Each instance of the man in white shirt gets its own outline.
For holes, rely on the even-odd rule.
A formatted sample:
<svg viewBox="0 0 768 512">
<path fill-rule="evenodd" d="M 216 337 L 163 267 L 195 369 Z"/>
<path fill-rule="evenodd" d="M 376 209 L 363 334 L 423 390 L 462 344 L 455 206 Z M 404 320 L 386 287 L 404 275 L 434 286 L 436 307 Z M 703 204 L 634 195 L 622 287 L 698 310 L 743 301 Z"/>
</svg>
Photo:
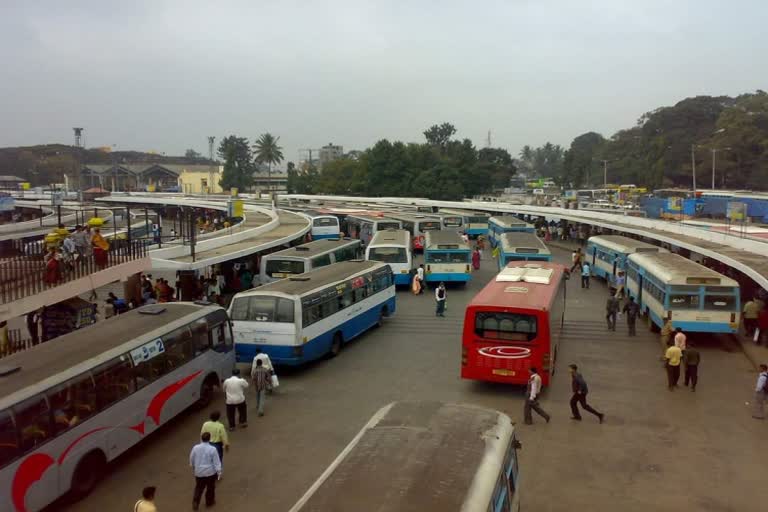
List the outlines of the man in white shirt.
<svg viewBox="0 0 768 512">
<path fill-rule="evenodd" d="M 251 373 L 253 373 L 257 365 L 257 360 L 262 360 L 262 364 L 270 373 L 274 373 L 274 369 L 268 354 L 263 353 L 260 349 L 256 349 L 256 354 L 252 363 Z"/>
<path fill-rule="evenodd" d="M 676 328 L 676 333 L 674 337 L 674 345 L 684 352 L 686 350 L 687 338 L 680 327 Z"/>
<path fill-rule="evenodd" d="M 418 279 L 420 287 L 419 290 L 419 294 L 423 294 L 425 285 L 424 284 L 424 265 L 420 264 L 416 271 L 416 278 Z"/>
<path fill-rule="evenodd" d="M 192 467 L 196 482 L 193 498 L 193 510 L 198 510 L 200 499 L 205 489 L 205 499 L 207 507 L 212 507 L 215 503 L 215 489 L 216 481 L 221 478 L 222 468 L 218 452 L 215 447 L 210 444 L 210 433 L 204 432 L 201 437 L 201 442 L 193 447 L 190 454 L 190 466 Z"/>
<path fill-rule="evenodd" d="M 234 369 L 232 376 L 224 381 L 223 385 L 223 389 L 225 393 L 228 424 L 230 432 L 235 430 L 235 411 L 237 411 L 238 418 L 240 426 L 244 428 L 247 427 L 247 408 L 245 395 L 245 391 L 249 385 L 245 379 L 241 378 L 239 369 Z"/>
<path fill-rule="evenodd" d="M 531 409 L 544 418 L 548 424 L 550 420 L 550 415 L 544 411 L 538 403 L 538 399 L 542 386 L 542 381 L 537 372 L 537 368 L 533 367 L 529 368 L 530 376 L 527 384 L 526 393 L 526 399 L 524 409 L 524 420 L 525 424 L 533 424 Z"/>
<path fill-rule="evenodd" d="M 752 417 L 756 419 L 765 419 L 764 409 L 764 405 L 768 396 L 768 365 L 764 364 L 760 364 L 760 373 L 757 380 L 755 391 L 754 408 Z"/>
</svg>

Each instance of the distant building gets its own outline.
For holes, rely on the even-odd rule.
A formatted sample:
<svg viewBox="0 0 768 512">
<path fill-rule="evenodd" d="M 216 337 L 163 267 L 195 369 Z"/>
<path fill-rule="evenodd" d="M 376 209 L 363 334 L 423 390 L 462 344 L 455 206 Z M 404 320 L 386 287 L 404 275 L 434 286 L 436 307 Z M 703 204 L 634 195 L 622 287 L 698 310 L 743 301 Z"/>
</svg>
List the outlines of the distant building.
<svg viewBox="0 0 768 512">
<path fill-rule="evenodd" d="M 336 160 L 341 159 L 344 155 L 343 147 L 329 143 L 329 144 L 320 148 L 319 153 L 320 166 L 321 168 L 326 164 L 332 161 Z"/>
<path fill-rule="evenodd" d="M 16 176 L 2 175 L 4 176 L 0 176 L 0 188 L 6 189 L 10 189 L 17 190 L 25 180 Z"/>
<path fill-rule="evenodd" d="M 178 177 L 178 184 L 180 191 L 186 194 L 215 194 L 225 192 L 219 184 L 223 170 L 223 166 L 188 166 L 183 168 Z M 200 167 L 208 167 L 208 169 L 200 169 Z"/>
<path fill-rule="evenodd" d="M 81 177 L 83 188 L 99 187 L 111 191 L 154 191 L 177 192 L 182 190 L 179 184 L 179 177 L 185 172 L 190 173 L 187 182 L 192 183 L 194 175 L 197 179 L 189 193 L 198 193 L 191 190 L 199 190 L 202 185 L 201 179 L 208 179 L 212 167 L 207 164 L 183 164 L 134 163 L 136 164 L 116 164 L 112 165 L 100 164 L 85 164 L 82 170 Z M 217 187 L 222 170 L 222 166 L 214 166 L 215 174 L 219 174 L 219 178 L 213 178 Z"/>
<path fill-rule="evenodd" d="M 261 169 L 253 174 L 254 181 L 253 188 L 256 193 L 269 193 L 270 191 L 280 193 L 286 193 L 288 180 L 287 176 L 287 172 L 276 169 L 272 169 L 271 174 L 264 170 Z"/>
</svg>

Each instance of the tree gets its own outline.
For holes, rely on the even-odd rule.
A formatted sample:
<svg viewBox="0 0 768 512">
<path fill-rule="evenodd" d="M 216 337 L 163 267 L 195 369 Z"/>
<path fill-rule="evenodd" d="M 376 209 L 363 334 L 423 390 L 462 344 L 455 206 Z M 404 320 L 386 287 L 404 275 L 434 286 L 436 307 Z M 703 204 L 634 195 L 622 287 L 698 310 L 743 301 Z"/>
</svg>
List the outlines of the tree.
<svg viewBox="0 0 768 512">
<path fill-rule="evenodd" d="M 280 137 L 275 137 L 268 132 L 261 135 L 258 140 L 254 143 L 254 150 L 257 163 L 267 164 L 268 168 L 268 177 L 270 185 L 270 191 L 272 187 L 271 176 L 271 168 L 273 164 L 278 164 L 283 161 L 283 157 L 282 148 L 278 144 Z"/>
<path fill-rule="evenodd" d="M 428 144 L 438 148 L 441 152 L 445 152 L 449 141 L 456 132 L 456 128 L 450 123 L 445 122 L 440 125 L 433 125 L 423 132 Z"/>
<path fill-rule="evenodd" d="M 217 152 L 219 156 L 224 162 L 224 168 L 220 182 L 220 186 L 226 190 L 233 188 L 243 191 L 247 190 L 253 183 L 253 177 L 254 165 L 249 143 L 246 138 L 231 135 L 222 139 Z"/>
<path fill-rule="evenodd" d="M 202 154 L 198 152 L 193 149 L 187 149 L 185 152 L 185 158 L 194 160 L 198 160 L 203 158 Z"/>
<path fill-rule="evenodd" d="M 592 170 L 595 166 L 595 160 L 599 157 L 605 143 L 603 136 L 595 132 L 588 132 L 576 137 L 571 144 L 570 149 L 566 152 L 563 163 L 562 183 L 566 186 L 578 188 L 587 183 L 587 179 L 590 175 Z"/>
</svg>

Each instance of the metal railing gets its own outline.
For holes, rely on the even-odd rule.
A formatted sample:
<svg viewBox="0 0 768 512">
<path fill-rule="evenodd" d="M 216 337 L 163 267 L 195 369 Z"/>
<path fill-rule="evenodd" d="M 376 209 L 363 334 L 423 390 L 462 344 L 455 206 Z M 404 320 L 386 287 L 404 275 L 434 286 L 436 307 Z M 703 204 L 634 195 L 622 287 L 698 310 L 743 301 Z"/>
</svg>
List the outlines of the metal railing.
<svg viewBox="0 0 768 512">
<path fill-rule="evenodd" d="M 0 347 L 0 358 L 28 349 L 35 345 L 31 338 L 23 338 L 21 329 L 8 329 L 8 344 L 4 347 Z"/>
<path fill-rule="evenodd" d="M 46 291 L 53 288 L 64 285 L 68 282 L 85 277 L 98 271 L 135 260 L 147 257 L 147 244 L 145 240 L 114 240 L 102 260 L 98 262 L 93 254 L 73 259 L 63 258 L 59 261 L 60 272 L 58 276 L 52 276 L 47 272 L 45 258 L 43 253 L 16 256 L 0 259 L 0 304 L 4 304 Z"/>
</svg>

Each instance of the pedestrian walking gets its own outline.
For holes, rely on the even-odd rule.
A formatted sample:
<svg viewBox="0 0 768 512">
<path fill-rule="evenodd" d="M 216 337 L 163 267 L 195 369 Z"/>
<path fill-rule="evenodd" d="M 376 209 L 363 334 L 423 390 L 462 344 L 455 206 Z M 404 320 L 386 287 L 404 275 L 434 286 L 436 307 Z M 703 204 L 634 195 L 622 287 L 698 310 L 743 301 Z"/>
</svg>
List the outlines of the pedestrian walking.
<svg viewBox="0 0 768 512">
<path fill-rule="evenodd" d="M 154 503 L 156 491 L 156 487 L 153 486 L 143 487 L 142 494 L 142 499 L 138 500 L 134 507 L 134 512 L 158 512 L 155 503 Z"/>
<path fill-rule="evenodd" d="M 581 287 L 584 288 L 589 289 L 590 285 L 590 280 L 591 270 L 590 266 L 588 262 L 584 262 L 581 268 Z"/>
<path fill-rule="evenodd" d="M 244 379 L 240 377 L 240 369 L 233 369 L 233 375 L 224 381 L 222 386 L 225 393 L 228 424 L 230 432 L 235 430 L 235 414 L 237 411 L 238 421 L 241 427 L 247 427 L 247 409 L 245 391 L 248 387 L 248 382 Z"/>
<path fill-rule="evenodd" d="M 198 510 L 203 491 L 205 491 L 205 502 L 207 507 L 211 507 L 215 505 L 215 491 L 216 481 L 221 478 L 222 472 L 221 462 L 217 450 L 210 443 L 210 434 L 206 432 L 201 435 L 201 442 L 193 447 L 190 453 L 190 465 L 193 469 L 193 473 L 195 478 L 195 485 L 193 497 L 193 510 Z"/>
<path fill-rule="evenodd" d="M 418 281 L 419 286 L 419 290 L 418 294 L 420 295 L 424 293 L 424 287 L 425 289 L 424 281 L 425 275 L 424 264 L 420 264 L 416 272 L 416 278 Z"/>
<path fill-rule="evenodd" d="M 445 309 L 447 295 L 445 286 L 443 282 L 441 282 L 438 287 L 435 291 L 436 309 L 436 316 L 444 317 L 444 313 Z"/>
<path fill-rule="evenodd" d="M 485 246 L 485 238 L 481 235 L 477 237 L 476 248 L 479 253 L 481 259 L 482 259 L 483 253 Z"/>
<path fill-rule="evenodd" d="M 622 312 L 626 314 L 628 329 L 628 336 L 636 336 L 636 320 L 640 313 L 640 308 L 638 304 L 634 302 L 634 300 L 631 296 L 628 301 L 625 305 Z"/>
<path fill-rule="evenodd" d="M 687 336 L 683 333 L 681 328 L 677 327 L 675 330 L 674 345 L 678 347 L 682 351 L 680 352 L 685 352 L 687 345 Z"/>
<path fill-rule="evenodd" d="M 37 345 L 39 342 L 39 331 L 40 315 L 37 310 L 31 312 L 26 315 L 26 323 L 28 331 L 31 337 L 32 343 L 33 345 Z"/>
<path fill-rule="evenodd" d="M 255 362 L 256 366 L 252 369 L 251 376 L 254 387 L 256 391 L 257 407 L 258 416 L 263 416 L 267 392 L 271 387 L 271 373 L 263 364 L 263 359 L 256 359 Z"/>
<path fill-rule="evenodd" d="M 672 392 L 678 384 L 680 373 L 680 368 L 682 357 L 682 352 L 679 347 L 673 344 L 667 348 L 665 355 L 668 380 L 668 389 Z"/>
<path fill-rule="evenodd" d="M 615 294 L 617 298 L 623 299 L 625 295 L 625 291 L 626 279 L 625 275 L 623 271 L 619 271 L 614 283 L 616 290 Z"/>
<path fill-rule="evenodd" d="M 569 364 L 569 370 L 571 375 L 572 385 L 572 390 L 573 394 L 570 401 L 570 405 L 572 413 L 571 419 L 581 421 L 582 419 L 577 404 L 581 404 L 582 408 L 598 417 L 600 423 L 603 423 L 604 414 L 597 411 L 588 404 L 586 400 L 588 392 L 588 387 L 586 382 L 582 375 L 578 372 L 578 368 L 576 364 Z"/>
<path fill-rule="evenodd" d="M 690 386 L 692 392 L 695 392 L 698 381 L 698 368 L 700 361 L 700 352 L 694 348 L 692 343 L 688 342 L 686 350 L 682 351 L 684 368 L 685 372 L 684 377 L 684 382 L 685 386 Z"/>
<path fill-rule="evenodd" d="M 672 339 L 672 335 L 675 331 L 671 319 L 667 318 L 664 323 L 661 330 L 661 343 L 664 351 L 668 347 Z"/>
<path fill-rule="evenodd" d="M 760 372 L 757 381 L 755 392 L 754 405 L 752 417 L 756 419 L 765 419 L 764 407 L 768 393 L 768 365 L 764 364 L 760 364 Z"/>
<path fill-rule="evenodd" d="M 463 243 L 467 244 L 468 246 L 469 242 L 469 237 L 467 233 L 466 232 L 462 232 L 461 236 Z"/>
<path fill-rule="evenodd" d="M 526 398 L 524 408 L 524 422 L 529 425 L 533 423 L 531 409 L 544 418 L 547 423 L 549 423 L 551 418 L 549 414 L 544 411 L 538 403 L 538 399 L 542 386 L 541 378 L 538 374 L 536 367 L 530 367 L 529 370 L 530 376 L 527 383 L 526 392 Z"/>
<path fill-rule="evenodd" d="M 573 272 L 580 267 L 582 258 L 582 253 L 580 247 L 573 251 L 571 256 L 572 260 L 572 265 L 569 272 Z"/>
<path fill-rule="evenodd" d="M 224 451 L 229 451 L 229 442 L 227 430 L 220 420 L 221 416 L 219 411 L 215 411 L 210 414 L 208 421 L 204 422 L 201 429 L 201 435 L 205 433 L 210 434 L 210 443 L 218 452 L 221 463 L 223 464 Z"/>
<path fill-rule="evenodd" d="M 472 254 L 471 258 L 472 264 L 474 270 L 478 270 L 480 269 L 480 265 L 481 257 L 479 249 L 476 247 Z"/>
<path fill-rule="evenodd" d="M 618 299 L 613 294 L 609 294 L 606 304 L 606 318 L 607 326 L 608 330 L 612 331 L 616 331 L 616 322 L 618 313 L 620 309 L 620 303 Z"/>
<path fill-rule="evenodd" d="M 743 323 L 746 335 L 753 336 L 756 328 L 760 311 L 760 302 L 756 297 L 744 304 L 743 311 Z"/>
</svg>

